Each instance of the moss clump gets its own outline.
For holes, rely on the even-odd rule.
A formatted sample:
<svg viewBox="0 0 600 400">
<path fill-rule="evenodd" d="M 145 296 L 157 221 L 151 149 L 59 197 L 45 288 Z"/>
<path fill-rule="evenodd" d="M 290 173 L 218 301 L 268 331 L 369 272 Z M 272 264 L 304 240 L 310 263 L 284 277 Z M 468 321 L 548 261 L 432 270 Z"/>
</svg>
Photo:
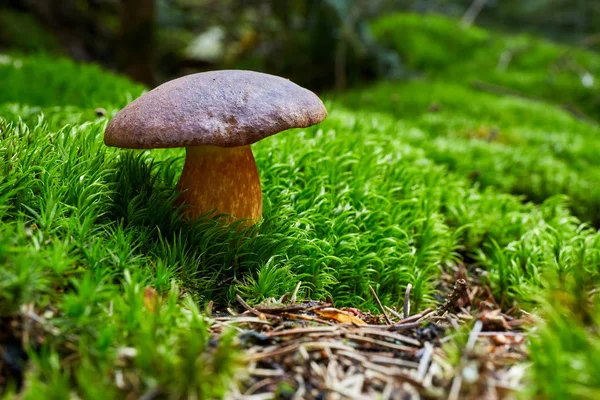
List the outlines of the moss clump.
<svg viewBox="0 0 600 400">
<path fill-rule="evenodd" d="M 99 107 L 110 109 L 115 107 L 120 108 L 140 95 L 144 89 L 141 85 L 136 84 L 123 77 L 108 73 L 96 65 L 83 65 L 64 58 L 40 54 L 31 56 L 16 54 L 9 54 L 0 66 L 0 104 L 8 102 L 18 103 L 33 106 L 51 107 L 58 106 L 74 106 L 93 110 Z"/>
<path fill-rule="evenodd" d="M 493 186 L 507 192 L 525 195 L 527 199 L 538 202 L 557 194 L 568 194 L 573 212 L 584 221 L 600 224 L 600 188 L 596 183 L 600 177 L 600 167 L 595 159 L 600 147 L 600 128 L 575 109 L 598 111 L 598 107 L 590 106 L 598 95 L 598 81 L 590 88 L 583 86 L 579 69 L 556 69 L 554 64 L 564 57 L 580 64 L 593 74 L 600 74 L 600 57 L 590 52 L 561 46 L 525 36 L 514 37 L 488 32 L 477 27 L 461 28 L 456 21 L 435 15 L 425 16 L 400 14 L 383 18 L 373 23 L 373 30 L 381 40 L 397 49 L 407 60 L 410 66 L 423 72 L 421 78 L 406 82 L 384 82 L 354 90 L 336 97 L 341 103 L 354 109 L 367 109 L 388 114 L 404 123 L 398 127 L 398 134 L 407 142 L 425 149 L 427 156 L 483 187 Z M 515 53 L 506 68 L 498 68 L 496 64 L 502 54 L 522 47 L 528 50 Z"/>
<path fill-rule="evenodd" d="M 435 15 L 397 14 L 381 18 L 372 24 L 373 34 L 384 44 L 398 51 L 409 67 L 434 79 L 469 85 L 478 80 L 511 89 L 526 96 L 542 99 L 557 104 L 570 106 L 600 121 L 600 55 L 583 49 L 560 45 L 527 35 L 504 35 L 475 27 L 463 28 L 457 20 Z"/>
</svg>

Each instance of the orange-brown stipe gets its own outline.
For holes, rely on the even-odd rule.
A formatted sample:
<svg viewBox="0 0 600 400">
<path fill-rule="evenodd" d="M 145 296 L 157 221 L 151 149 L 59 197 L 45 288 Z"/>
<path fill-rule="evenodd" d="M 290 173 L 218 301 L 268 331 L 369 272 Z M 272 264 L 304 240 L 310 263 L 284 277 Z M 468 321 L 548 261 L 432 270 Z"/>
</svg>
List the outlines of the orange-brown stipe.
<svg viewBox="0 0 600 400">
<path fill-rule="evenodd" d="M 206 145 L 186 148 L 186 161 L 177 187 L 182 193 L 180 200 L 187 205 L 187 217 L 194 219 L 210 211 L 215 210 L 215 214 L 226 213 L 238 219 L 249 219 L 249 224 L 257 222 L 262 214 L 262 195 L 259 176 L 255 161 L 250 146 L 245 146 L 229 148 Z"/>
</svg>

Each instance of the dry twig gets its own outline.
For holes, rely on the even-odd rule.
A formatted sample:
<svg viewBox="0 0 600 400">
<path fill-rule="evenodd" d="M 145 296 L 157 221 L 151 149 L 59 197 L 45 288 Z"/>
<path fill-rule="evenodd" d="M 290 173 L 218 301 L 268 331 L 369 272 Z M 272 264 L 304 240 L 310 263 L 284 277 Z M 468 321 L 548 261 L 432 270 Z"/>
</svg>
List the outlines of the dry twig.
<svg viewBox="0 0 600 400">
<path fill-rule="evenodd" d="M 383 306 L 377 295 L 375 291 L 371 285 L 369 285 L 369 287 L 370 291 L 376 302 L 386 321 L 387 325 L 391 325 L 392 323 L 389 318 L 384 307 Z"/>
<path fill-rule="evenodd" d="M 412 284 L 409 283 L 407 286 L 404 299 L 404 305 L 403 309 L 404 315 L 404 319 L 408 318 L 410 313 L 410 295 L 412 287 Z"/>
</svg>

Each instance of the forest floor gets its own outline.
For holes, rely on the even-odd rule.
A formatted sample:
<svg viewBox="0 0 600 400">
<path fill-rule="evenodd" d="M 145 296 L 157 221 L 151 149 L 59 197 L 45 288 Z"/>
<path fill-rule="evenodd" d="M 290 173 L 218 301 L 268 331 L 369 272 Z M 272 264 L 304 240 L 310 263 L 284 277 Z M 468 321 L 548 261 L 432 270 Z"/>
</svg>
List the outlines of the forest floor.
<svg viewBox="0 0 600 400">
<path fill-rule="evenodd" d="M 396 48 L 415 75 L 410 79 L 378 82 L 340 94 L 324 95 L 330 116 L 318 126 L 282 133 L 253 146 L 263 186 L 264 214 L 261 223 L 246 229 L 228 228 L 213 220 L 183 221 L 174 204 L 176 182 L 183 163 L 183 149 L 135 151 L 106 148 L 102 139 L 108 119 L 145 89 L 93 66 L 41 55 L 3 54 L 0 70 L 0 389 L 7 396 L 18 393 L 21 398 L 183 398 L 357 398 L 381 396 L 391 398 L 508 398 L 518 396 L 550 398 L 600 398 L 599 276 L 600 154 L 599 102 L 600 56 L 586 50 L 557 45 L 534 37 L 503 35 L 473 27 L 458 32 L 457 22 L 434 16 L 394 15 L 374 22 L 373 31 L 382 43 Z"/>
</svg>

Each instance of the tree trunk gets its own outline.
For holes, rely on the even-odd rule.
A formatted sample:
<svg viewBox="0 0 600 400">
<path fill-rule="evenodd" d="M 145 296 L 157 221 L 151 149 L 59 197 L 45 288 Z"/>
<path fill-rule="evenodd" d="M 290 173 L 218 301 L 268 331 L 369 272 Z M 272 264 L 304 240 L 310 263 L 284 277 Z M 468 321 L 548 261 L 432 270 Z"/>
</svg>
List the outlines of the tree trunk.
<svg viewBox="0 0 600 400">
<path fill-rule="evenodd" d="M 154 71 L 154 0 L 121 0 L 121 19 L 120 40 L 118 44 L 118 61 L 119 69 L 133 79 L 153 87 L 155 82 Z"/>
</svg>

